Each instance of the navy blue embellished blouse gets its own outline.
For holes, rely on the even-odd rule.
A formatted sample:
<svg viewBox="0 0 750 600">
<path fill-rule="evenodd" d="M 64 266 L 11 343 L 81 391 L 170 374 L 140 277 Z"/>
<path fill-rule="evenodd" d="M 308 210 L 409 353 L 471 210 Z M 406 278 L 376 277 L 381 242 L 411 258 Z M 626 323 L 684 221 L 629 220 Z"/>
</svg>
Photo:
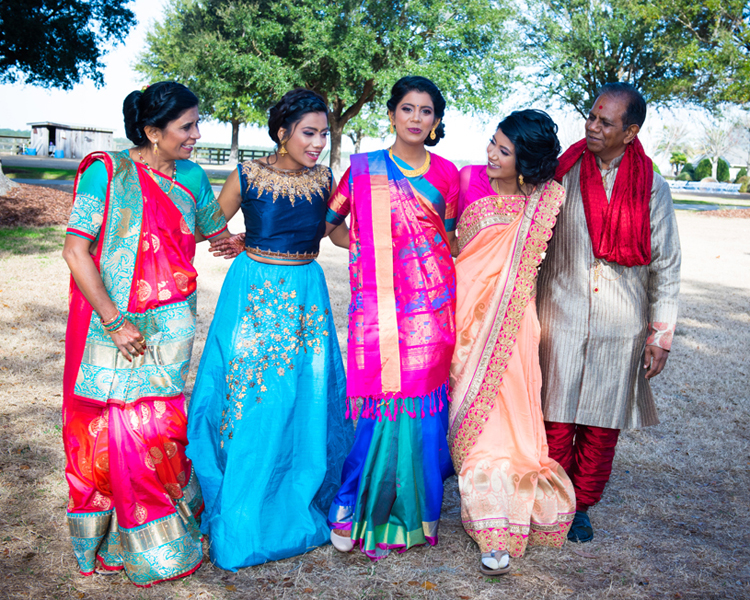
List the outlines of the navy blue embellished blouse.
<svg viewBox="0 0 750 600">
<path fill-rule="evenodd" d="M 325 216 L 332 183 L 332 173 L 328 167 L 321 165 L 296 171 L 288 171 L 275 168 L 257 160 L 251 160 L 238 165 L 242 195 L 241 207 L 244 215 L 246 231 L 245 245 L 248 253 L 277 260 L 314 260 L 319 252 L 319 244 L 325 232 Z"/>
</svg>

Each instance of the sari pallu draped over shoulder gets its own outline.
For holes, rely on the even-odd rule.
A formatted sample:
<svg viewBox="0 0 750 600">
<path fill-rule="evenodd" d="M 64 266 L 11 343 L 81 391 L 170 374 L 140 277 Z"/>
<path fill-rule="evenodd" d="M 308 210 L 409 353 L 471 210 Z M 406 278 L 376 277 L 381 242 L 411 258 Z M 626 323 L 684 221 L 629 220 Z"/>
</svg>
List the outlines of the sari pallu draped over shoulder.
<svg viewBox="0 0 750 600">
<path fill-rule="evenodd" d="M 481 328 L 477 333 L 460 374 L 451 373 L 451 401 L 449 443 L 456 473 L 460 473 L 463 460 L 480 435 L 495 401 L 516 340 L 516 335 L 526 307 L 536 293 L 537 268 L 542 261 L 564 195 L 561 186 L 546 184 L 543 189 L 535 191 L 529 198 L 518 223 L 512 244 L 512 249 L 502 266 L 501 273 L 483 317 Z M 500 222 L 496 216 L 487 215 L 482 206 L 482 201 L 476 201 L 462 214 L 459 243 L 462 250 L 483 228 Z M 497 198 L 487 198 L 488 203 L 494 203 Z"/>
<path fill-rule="evenodd" d="M 196 199 L 188 189 L 175 182 L 167 193 L 143 166 L 132 161 L 126 154 L 93 153 L 82 160 L 76 180 L 76 193 L 82 174 L 97 160 L 105 164 L 108 180 L 101 228 L 97 237 L 69 228 L 67 232 L 96 242 L 93 259 L 109 296 L 127 319 L 137 326 L 147 341 L 146 355 L 129 362 L 122 356 L 72 277 L 63 387 L 63 433 L 67 459 L 66 474 L 70 488 L 68 519 L 72 543 L 82 574 L 92 574 L 97 563 L 104 570 L 124 570 L 133 583 L 143 587 L 192 573 L 202 562 L 202 547 L 195 517 L 203 507 L 200 489 L 183 450 L 187 442 L 183 389 L 187 375 L 195 330 L 196 271 L 192 265 L 196 242 L 191 227 L 195 214 Z M 216 218 L 210 238 L 222 232 L 221 219 Z"/>
<path fill-rule="evenodd" d="M 351 267 L 353 280 L 360 277 L 362 304 L 350 310 L 347 395 L 350 399 L 364 397 L 363 417 L 380 415 L 380 404 L 385 404 L 386 417 L 394 418 L 401 399 L 429 396 L 444 385 L 454 341 L 455 272 L 442 220 L 430 200 L 439 194 L 426 179 L 410 183 L 384 150 L 351 156 L 352 211 L 357 222 L 360 251 L 354 258 Z M 401 404 L 400 411 L 414 415 L 425 408 Z M 356 413 L 356 403 L 350 401 L 350 409 Z M 380 403 L 383 399 L 397 401 Z"/>
<path fill-rule="evenodd" d="M 462 525 L 483 551 L 506 550 L 515 558 L 523 555 L 527 545 L 562 546 L 574 512 L 574 491 L 569 478 L 554 460 L 549 459 L 541 408 L 541 375 L 538 356 L 539 328 L 534 299 L 537 272 L 565 192 L 553 181 L 527 199 L 522 196 L 494 196 L 482 166 L 466 167 L 474 180 L 469 196 L 475 196 L 459 219 L 458 298 L 456 321 L 458 338 L 451 367 L 451 389 L 449 444 L 460 486 Z"/>
</svg>

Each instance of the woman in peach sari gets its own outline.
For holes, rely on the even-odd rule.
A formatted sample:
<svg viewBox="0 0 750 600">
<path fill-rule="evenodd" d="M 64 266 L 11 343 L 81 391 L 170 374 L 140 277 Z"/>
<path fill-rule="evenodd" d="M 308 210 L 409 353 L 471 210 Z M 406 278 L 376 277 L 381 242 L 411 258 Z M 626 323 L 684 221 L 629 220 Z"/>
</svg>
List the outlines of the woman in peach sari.
<svg viewBox="0 0 750 600">
<path fill-rule="evenodd" d="M 553 180 L 560 148 L 554 122 L 541 110 L 516 111 L 500 123 L 487 148 L 488 164 L 465 167 L 460 173 L 457 276 L 457 341 L 452 361 L 449 444 L 461 494 L 463 526 L 483 552 L 479 570 L 486 575 L 500 575 L 510 571 L 510 556 L 521 557 L 527 545 L 562 546 L 575 511 L 574 492 L 571 482 L 559 464 L 549 458 L 541 405 L 541 376 L 538 353 L 540 329 L 535 306 L 536 274 L 564 197 L 564 189 Z"/>
</svg>

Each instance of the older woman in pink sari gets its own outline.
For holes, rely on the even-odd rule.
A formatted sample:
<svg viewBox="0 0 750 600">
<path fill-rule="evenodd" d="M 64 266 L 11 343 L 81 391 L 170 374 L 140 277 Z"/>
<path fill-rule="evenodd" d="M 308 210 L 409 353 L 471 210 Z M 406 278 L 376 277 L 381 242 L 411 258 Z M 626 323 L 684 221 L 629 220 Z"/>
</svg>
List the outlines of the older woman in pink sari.
<svg viewBox="0 0 750 600">
<path fill-rule="evenodd" d="M 126 132 L 136 147 L 117 153 L 95 152 L 82 159 L 76 179 L 74 201 L 63 252 L 72 274 L 63 389 L 63 427 L 69 495 L 67 517 L 72 545 L 82 575 L 123 570 L 131 582 L 140 587 L 188 575 L 199 567 L 204 556 L 196 518 L 204 507 L 199 486 L 184 450 L 187 443 L 184 389 L 195 332 L 196 271 L 192 264 L 197 240 L 228 238 L 225 220 L 203 169 L 188 160 L 198 137 L 198 99 L 188 88 L 175 82 L 161 82 L 130 94 L 123 104 Z"/>
<path fill-rule="evenodd" d="M 564 189 L 552 180 L 560 148 L 553 121 L 542 111 L 527 110 L 513 113 L 502 122 L 488 144 L 488 165 L 467 166 L 460 173 L 457 276 L 457 341 L 451 365 L 451 393 L 449 443 L 455 470 L 459 475 L 463 526 L 483 552 L 479 570 L 486 575 L 500 575 L 510 570 L 510 556 L 521 557 L 527 545 L 562 546 L 575 510 L 573 486 L 563 469 L 549 457 L 541 406 L 541 376 L 538 353 L 540 330 L 535 303 L 536 275 L 564 197 Z"/>
</svg>

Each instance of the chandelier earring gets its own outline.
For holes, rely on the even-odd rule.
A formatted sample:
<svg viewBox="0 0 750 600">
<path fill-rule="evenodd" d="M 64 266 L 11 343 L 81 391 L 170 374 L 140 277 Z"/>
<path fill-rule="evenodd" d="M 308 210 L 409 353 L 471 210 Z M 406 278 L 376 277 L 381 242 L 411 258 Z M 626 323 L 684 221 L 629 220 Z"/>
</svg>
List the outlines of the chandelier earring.
<svg viewBox="0 0 750 600">
<path fill-rule="evenodd" d="M 524 185 L 524 179 L 522 174 L 519 174 L 518 177 L 518 186 L 521 187 Z"/>
<path fill-rule="evenodd" d="M 394 134 L 394 123 L 392 119 L 389 119 L 390 123 L 390 134 Z"/>
<path fill-rule="evenodd" d="M 289 153 L 288 152 L 285 147 L 285 141 L 282 141 L 278 153 L 282 157 L 287 155 Z"/>
<path fill-rule="evenodd" d="M 433 127 L 429 136 L 431 140 L 435 140 L 436 138 L 436 130 L 439 125 L 439 123 L 436 123 Z"/>
<path fill-rule="evenodd" d="M 154 155 L 158 155 L 158 150 L 159 152 L 158 146 L 158 142 L 155 141 L 153 151 Z"/>
</svg>

